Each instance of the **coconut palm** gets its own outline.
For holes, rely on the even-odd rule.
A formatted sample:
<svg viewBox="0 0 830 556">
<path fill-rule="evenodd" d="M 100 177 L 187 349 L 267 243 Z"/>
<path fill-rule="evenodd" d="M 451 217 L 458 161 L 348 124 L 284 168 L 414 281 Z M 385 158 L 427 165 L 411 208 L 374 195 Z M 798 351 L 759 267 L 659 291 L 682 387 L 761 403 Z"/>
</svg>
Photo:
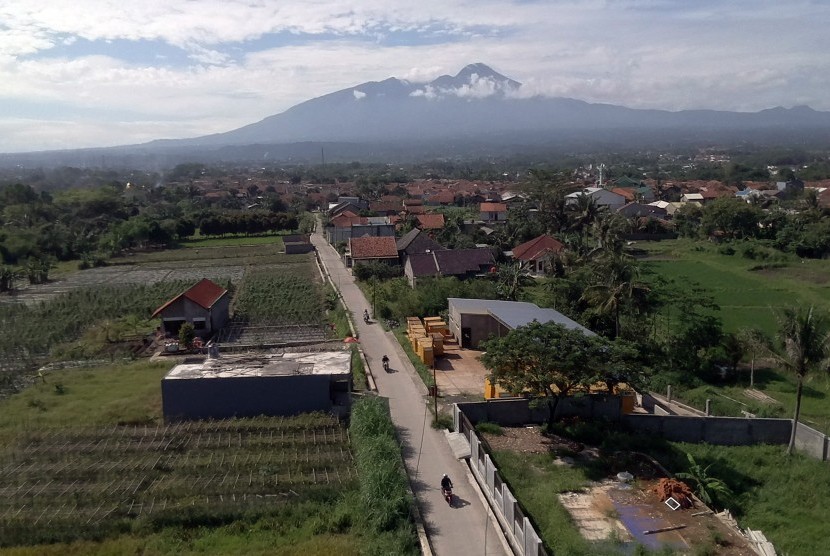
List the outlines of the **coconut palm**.
<svg viewBox="0 0 830 556">
<path fill-rule="evenodd" d="M 583 293 L 582 299 L 600 313 L 610 315 L 614 322 L 614 339 L 620 335 L 622 309 L 628 306 L 639 306 L 644 302 L 649 289 L 645 284 L 640 281 L 640 270 L 636 260 L 632 257 L 624 254 L 611 254 L 601 258 L 594 262 L 594 276 L 598 280 L 586 288 Z"/>
<path fill-rule="evenodd" d="M 811 371 L 827 369 L 830 357 L 830 321 L 825 313 L 817 311 L 812 307 L 806 308 L 786 308 L 778 316 L 778 338 L 781 350 L 775 357 L 783 367 L 795 375 L 797 382 L 796 403 L 787 454 L 793 454 L 802 398 L 804 380 Z"/>
</svg>

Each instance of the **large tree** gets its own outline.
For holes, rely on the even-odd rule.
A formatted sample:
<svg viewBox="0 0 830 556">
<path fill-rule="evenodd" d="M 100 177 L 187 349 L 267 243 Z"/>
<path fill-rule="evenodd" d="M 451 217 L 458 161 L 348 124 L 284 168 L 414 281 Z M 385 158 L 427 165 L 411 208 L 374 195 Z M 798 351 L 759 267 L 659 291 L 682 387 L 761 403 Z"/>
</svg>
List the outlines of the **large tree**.
<svg viewBox="0 0 830 556">
<path fill-rule="evenodd" d="M 808 308 L 786 308 L 778 316 L 778 329 L 779 351 L 776 356 L 782 366 L 795 375 L 797 381 L 796 402 L 789 444 L 787 450 L 788 455 L 794 451 L 796 434 L 800 413 L 804 379 L 811 371 L 826 370 L 830 361 L 830 321 L 827 314 L 817 311 L 812 306 Z"/>
<path fill-rule="evenodd" d="M 492 339 L 484 344 L 485 353 L 481 359 L 490 372 L 488 379 L 514 394 L 523 392 L 546 398 L 549 410 L 548 423 L 553 424 L 560 399 L 570 394 L 577 388 L 590 384 L 595 376 L 598 362 L 605 358 L 608 343 L 598 337 L 554 323 L 533 323 L 513 330 L 503 337 Z"/>
</svg>

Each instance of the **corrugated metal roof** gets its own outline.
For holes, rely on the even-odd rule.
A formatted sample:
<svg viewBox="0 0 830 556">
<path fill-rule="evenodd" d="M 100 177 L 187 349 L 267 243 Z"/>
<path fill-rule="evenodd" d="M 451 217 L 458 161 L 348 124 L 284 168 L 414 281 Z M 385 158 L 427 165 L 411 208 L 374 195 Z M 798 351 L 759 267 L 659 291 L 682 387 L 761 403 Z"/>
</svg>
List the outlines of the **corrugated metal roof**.
<svg viewBox="0 0 830 556">
<path fill-rule="evenodd" d="M 455 307 L 460 313 L 477 314 L 489 314 L 501 322 L 511 330 L 537 321 L 542 324 L 550 322 L 554 322 L 574 330 L 580 330 L 587 335 L 594 336 L 593 332 L 564 315 L 553 309 L 541 308 L 532 303 L 494 300 L 455 298 L 448 298 L 450 308 Z"/>
</svg>

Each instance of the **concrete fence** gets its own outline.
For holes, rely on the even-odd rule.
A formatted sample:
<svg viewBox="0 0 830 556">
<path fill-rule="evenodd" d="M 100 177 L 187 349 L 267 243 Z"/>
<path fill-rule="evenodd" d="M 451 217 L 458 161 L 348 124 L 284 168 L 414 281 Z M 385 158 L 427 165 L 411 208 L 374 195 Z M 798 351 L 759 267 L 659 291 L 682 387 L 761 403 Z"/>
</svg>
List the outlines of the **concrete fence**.
<svg viewBox="0 0 830 556">
<path fill-rule="evenodd" d="M 579 417 L 586 420 L 597 419 L 622 423 L 633 432 L 659 436 L 668 440 L 694 443 L 701 442 L 718 445 L 788 444 L 792 425 L 792 419 L 668 415 L 664 414 L 624 414 L 620 397 L 608 395 L 586 395 L 565 398 L 561 400 L 557 409 L 557 417 Z M 545 423 L 549 414 L 547 404 L 531 404 L 529 400 L 516 398 L 456 404 L 459 409 L 473 425 L 483 421 L 491 422 L 506 426 L 518 426 L 530 423 Z M 830 438 L 825 434 L 799 422 L 796 434 L 796 450 L 804 454 L 822 461 L 830 461 Z"/>
<path fill-rule="evenodd" d="M 453 407 L 454 430 L 463 434 L 470 444 L 471 452 L 469 463 L 474 476 L 495 514 L 514 553 L 518 556 L 548 556 L 541 540 L 529 518 L 525 515 L 508 485 L 503 480 L 489 454 L 486 445 L 479 437 L 470 421 L 456 403 Z"/>
</svg>

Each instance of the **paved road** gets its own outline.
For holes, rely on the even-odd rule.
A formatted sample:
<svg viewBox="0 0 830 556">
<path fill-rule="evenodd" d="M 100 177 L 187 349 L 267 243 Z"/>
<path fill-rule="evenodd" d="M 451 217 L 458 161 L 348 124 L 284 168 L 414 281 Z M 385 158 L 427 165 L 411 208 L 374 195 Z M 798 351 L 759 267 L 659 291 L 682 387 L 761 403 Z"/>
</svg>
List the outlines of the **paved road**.
<svg viewBox="0 0 830 556">
<path fill-rule="evenodd" d="M 392 418 L 403 446 L 404 459 L 433 550 L 437 555 L 509 555 L 504 545 L 502 535 L 474 487 L 468 482 L 466 464 L 455 459 L 442 432 L 431 429 L 431 415 L 427 408 L 426 388 L 392 334 L 384 331 L 378 323 L 365 324 L 360 316 L 369 305 L 335 250 L 328 244 L 320 233 L 314 233 L 312 240 L 335 285 L 339 288 L 346 304 L 355 316 L 361 344 L 376 381 L 379 393 L 389 399 Z M 453 480 L 457 498 L 455 508 L 450 508 L 441 496 L 439 483 L 443 473 L 448 473 Z M 382 370 L 381 359 L 384 353 L 389 355 L 391 372 L 387 374 Z"/>
</svg>

